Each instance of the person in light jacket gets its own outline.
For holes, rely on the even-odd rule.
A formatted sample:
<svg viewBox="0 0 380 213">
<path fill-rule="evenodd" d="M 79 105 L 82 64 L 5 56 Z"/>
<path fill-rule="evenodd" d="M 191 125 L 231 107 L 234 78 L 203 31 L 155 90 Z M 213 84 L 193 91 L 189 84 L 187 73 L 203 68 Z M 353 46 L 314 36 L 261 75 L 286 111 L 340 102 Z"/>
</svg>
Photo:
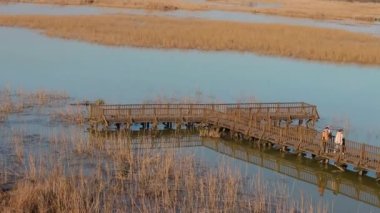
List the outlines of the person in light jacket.
<svg viewBox="0 0 380 213">
<path fill-rule="evenodd" d="M 330 131 L 329 127 L 325 127 L 325 128 L 322 132 L 322 151 L 325 153 L 329 152 L 328 151 L 327 146 L 330 140 L 331 135 L 331 131 Z"/>
<path fill-rule="evenodd" d="M 341 151 L 343 152 L 345 150 L 341 149 L 344 147 L 341 147 L 345 144 L 343 143 L 344 141 L 343 129 L 339 129 L 335 137 L 335 149 L 334 154 L 337 150 L 338 152 Z"/>
</svg>

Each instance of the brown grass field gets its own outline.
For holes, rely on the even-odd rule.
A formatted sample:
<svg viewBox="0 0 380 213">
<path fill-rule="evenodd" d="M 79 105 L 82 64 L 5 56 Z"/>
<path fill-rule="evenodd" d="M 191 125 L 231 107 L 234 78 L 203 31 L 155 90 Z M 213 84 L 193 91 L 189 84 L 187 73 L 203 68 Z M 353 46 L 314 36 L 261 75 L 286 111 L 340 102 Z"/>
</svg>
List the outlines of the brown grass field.
<svg viewBox="0 0 380 213">
<path fill-rule="evenodd" d="M 52 4 L 69 5 L 89 5 L 109 7 L 120 7 L 159 10 L 174 10 L 178 9 L 189 10 L 215 10 L 236 11 L 258 13 L 284 16 L 308 18 L 318 19 L 341 20 L 374 21 L 380 21 L 380 4 L 373 2 L 344 1 L 324 0 L 208 0 L 205 2 L 194 2 L 179 0 L 130 0 L 126 1 L 120 0 L 4 0 L 10 2 L 48 3 Z M 278 3 L 278 7 L 260 7 L 254 6 L 258 3 L 269 3 Z"/>
<path fill-rule="evenodd" d="M 45 35 L 56 37 L 79 40 L 107 45 L 156 48 L 193 49 L 211 51 L 232 51 L 251 52 L 266 55 L 272 55 L 303 59 L 335 62 L 342 63 L 352 63 L 380 65 L 380 38 L 362 34 L 330 29 L 321 29 L 308 27 L 271 24 L 250 24 L 220 21 L 211 21 L 192 19 L 178 19 L 149 16 L 129 15 L 104 15 L 102 16 L 20 16 L 0 16 L 0 26 L 21 27 L 42 30 Z"/>
</svg>

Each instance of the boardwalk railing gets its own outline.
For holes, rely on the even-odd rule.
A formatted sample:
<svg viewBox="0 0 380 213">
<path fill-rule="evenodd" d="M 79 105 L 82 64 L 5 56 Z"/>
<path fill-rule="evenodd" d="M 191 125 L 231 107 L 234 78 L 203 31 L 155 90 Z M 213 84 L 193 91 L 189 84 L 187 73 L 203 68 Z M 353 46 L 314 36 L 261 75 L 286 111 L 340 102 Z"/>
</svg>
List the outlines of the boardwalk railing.
<svg viewBox="0 0 380 213">
<path fill-rule="evenodd" d="M 225 113 L 240 117 L 252 116 L 258 120 L 266 119 L 279 120 L 291 120 L 295 119 L 304 120 L 318 120 L 319 116 L 317 111 L 316 106 L 301 102 L 292 102 L 288 103 L 252 103 L 230 104 L 140 104 L 118 105 L 90 105 L 90 119 L 95 120 L 104 120 L 102 119 L 126 121 L 132 119 L 143 122 L 145 120 L 154 118 L 158 120 L 162 118 L 165 119 L 171 118 L 175 120 L 175 118 L 180 119 L 185 118 L 198 120 L 205 116 L 206 110 Z"/>
</svg>

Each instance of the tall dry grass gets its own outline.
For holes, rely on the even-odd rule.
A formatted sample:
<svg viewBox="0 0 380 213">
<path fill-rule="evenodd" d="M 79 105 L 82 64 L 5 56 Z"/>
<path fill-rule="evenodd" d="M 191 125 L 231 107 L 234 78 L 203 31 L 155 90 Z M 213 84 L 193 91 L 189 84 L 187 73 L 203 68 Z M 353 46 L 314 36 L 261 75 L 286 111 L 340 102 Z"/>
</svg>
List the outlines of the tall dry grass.
<svg viewBox="0 0 380 213">
<path fill-rule="evenodd" d="M 50 106 L 54 105 L 58 103 L 67 101 L 70 97 L 69 96 L 66 92 L 58 91 L 37 90 L 33 91 L 28 91 L 21 89 L 17 89 L 15 94 L 17 98 L 21 100 L 25 105 L 30 106 Z"/>
<path fill-rule="evenodd" d="M 314 1 L 306 0 L 263 0 L 207 0 L 210 2 L 214 2 L 235 5 L 232 10 L 237 10 L 264 14 L 285 16 L 294 17 L 318 19 L 339 20 L 351 20 L 369 22 L 380 21 L 380 4 L 373 1 L 369 1 L 365 2 L 360 0 L 356 1 L 346 0 L 341 1 L 331 0 L 312 0 Z M 277 6 L 273 7 L 255 7 L 255 4 L 251 3 L 277 3 Z"/>
<path fill-rule="evenodd" d="M 10 88 L 4 88 L 0 90 L 0 123 L 6 121 L 9 115 L 16 113 L 20 113 L 28 109 L 55 106 L 66 103 L 69 99 L 69 96 L 65 92 L 53 91 L 41 90 L 31 91 L 27 91 L 20 89 L 14 90 Z"/>
<path fill-rule="evenodd" d="M 5 88 L 0 90 L 0 122 L 4 122 L 7 118 L 9 114 L 19 112 L 23 109 L 23 104 L 21 103 L 15 103 L 12 97 L 13 97 L 12 91 L 8 88 Z"/>
<path fill-rule="evenodd" d="M 380 65 L 380 38 L 362 34 L 337 30 L 306 27 L 270 24 L 249 24 L 219 21 L 210 21 L 191 19 L 177 19 L 149 16 L 127 15 L 104 15 L 100 16 L 74 16 L 70 17 L 32 16 L 0 16 L 0 26 L 9 26 L 22 27 L 43 30 L 46 35 L 68 39 L 73 39 L 108 45 L 122 46 L 126 45 L 137 47 L 190 49 L 221 51 L 228 50 L 257 53 L 267 55 L 275 55 L 295 58 L 343 63 L 355 63 Z"/>
<path fill-rule="evenodd" d="M 326 207 L 315 207 L 312 203 L 295 201 L 287 195 L 290 191 L 282 184 L 278 183 L 276 190 L 272 190 L 271 185 L 261 177 L 244 177 L 236 170 L 226 166 L 216 168 L 212 168 L 195 159 L 192 155 L 184 155 L 178 152 L 149 149 L 131 149 L 132 139 L 121 135 L 115 135 L 90 138 L 78 131 L 71 134 L 64 132 L 53 133 L 49 140 L 52 145 L 51 153 L 47 152 L 43 155 L 29 152 L 24 158 L 24 170 L 21 178 L 17 180 L 11 191 L 0 193 L 0 211 L 5 212 L 13 211 L 18 212 L 151 212 L 233 212 L 241 211 L 252 212 L 327 212 Z M 74 144 L 83 144 L 85 152 L 77 152 Z M 150 143 L 151 141 L 143 139 L 138 143 Z"/>
<path fill-rule="evenodd" d="M 155 10 L 161 10 L 165 11 L 170 10 L 184 9 L 189 10 L 200 10 L 207 9 L 207 3 L 194 3 L 189 1 L 175 0 L 126 0 L 128 1 L 122 0 L 6 0 L 7 2 L 28 3 L 48 4 L 69 5 L 89 5 L 103 7 L 109 7 L 142 9 Z"/>
<path fill-rule="evenodd" d="M 18 132 L 12 135 L 12 141 L 14 148 L 14 152 L 16 156 L 19 163 L 23 162 L 24 158 L 24 151 L 23 136 L 22 132 Z"/>
<path fill-rule="evenodd" d="M 52 121 L 69 124 L 76 124 L 83 125 L 86 123 L 87 111 L 86 106 L 76 105 L 72 105 L 74 106 L 69 105 L 59 109 L 57 109 L 52 112 L 50 116 Z"/>
</svg>

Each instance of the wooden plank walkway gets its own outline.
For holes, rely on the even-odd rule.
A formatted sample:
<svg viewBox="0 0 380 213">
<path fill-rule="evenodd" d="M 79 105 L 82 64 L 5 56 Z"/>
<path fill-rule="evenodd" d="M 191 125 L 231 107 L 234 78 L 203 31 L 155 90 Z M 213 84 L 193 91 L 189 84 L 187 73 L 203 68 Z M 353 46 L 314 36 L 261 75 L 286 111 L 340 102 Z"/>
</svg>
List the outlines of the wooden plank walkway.
<svg viewBox="0 0 380 213">
<path fill-rule="evenodd" d="M 213 131 L 220 135 L 224 132 L 236 134 L 247 139 L 252 139 L 266 142 L 281 148 L 285 150 L 290 149 L 294 152 L 302 154 L 308 153 L 319 159 L 324 159 L 334 163 L 339 168 L 343 170 L 345 166 L 351 165 L 361 172 L 374 171 L 379 179 L 380 177 L 380 147 L 364 144 L 346 139 L 345 152 L 334 152 L 334 145 L 332 142 L 328 143 L 328 153 L 322 151 L 321 133 L 314 129 L 313 126 L 319 118 L 316 106 L 301 102 L 294 103 L 255 103 L 233 104 L 142 104 L 120 105 L 90 105 L 89 121 L 92 128 L 97 129 L 99 125 L 106 129 L 114 125 L 120 130 L 121 126 L 127 129 L 134 123 L 142 123 L 146 128 L 150 124 L 152 128 L 156 128 L 159 123 L 175 123 L 178 128 L 183 124 L 189 125 L 198 124 L 202 124 L 207 131 Z M 294 121 L 298 121 L 297 125 L 293 124 Z"/>
</svg>

